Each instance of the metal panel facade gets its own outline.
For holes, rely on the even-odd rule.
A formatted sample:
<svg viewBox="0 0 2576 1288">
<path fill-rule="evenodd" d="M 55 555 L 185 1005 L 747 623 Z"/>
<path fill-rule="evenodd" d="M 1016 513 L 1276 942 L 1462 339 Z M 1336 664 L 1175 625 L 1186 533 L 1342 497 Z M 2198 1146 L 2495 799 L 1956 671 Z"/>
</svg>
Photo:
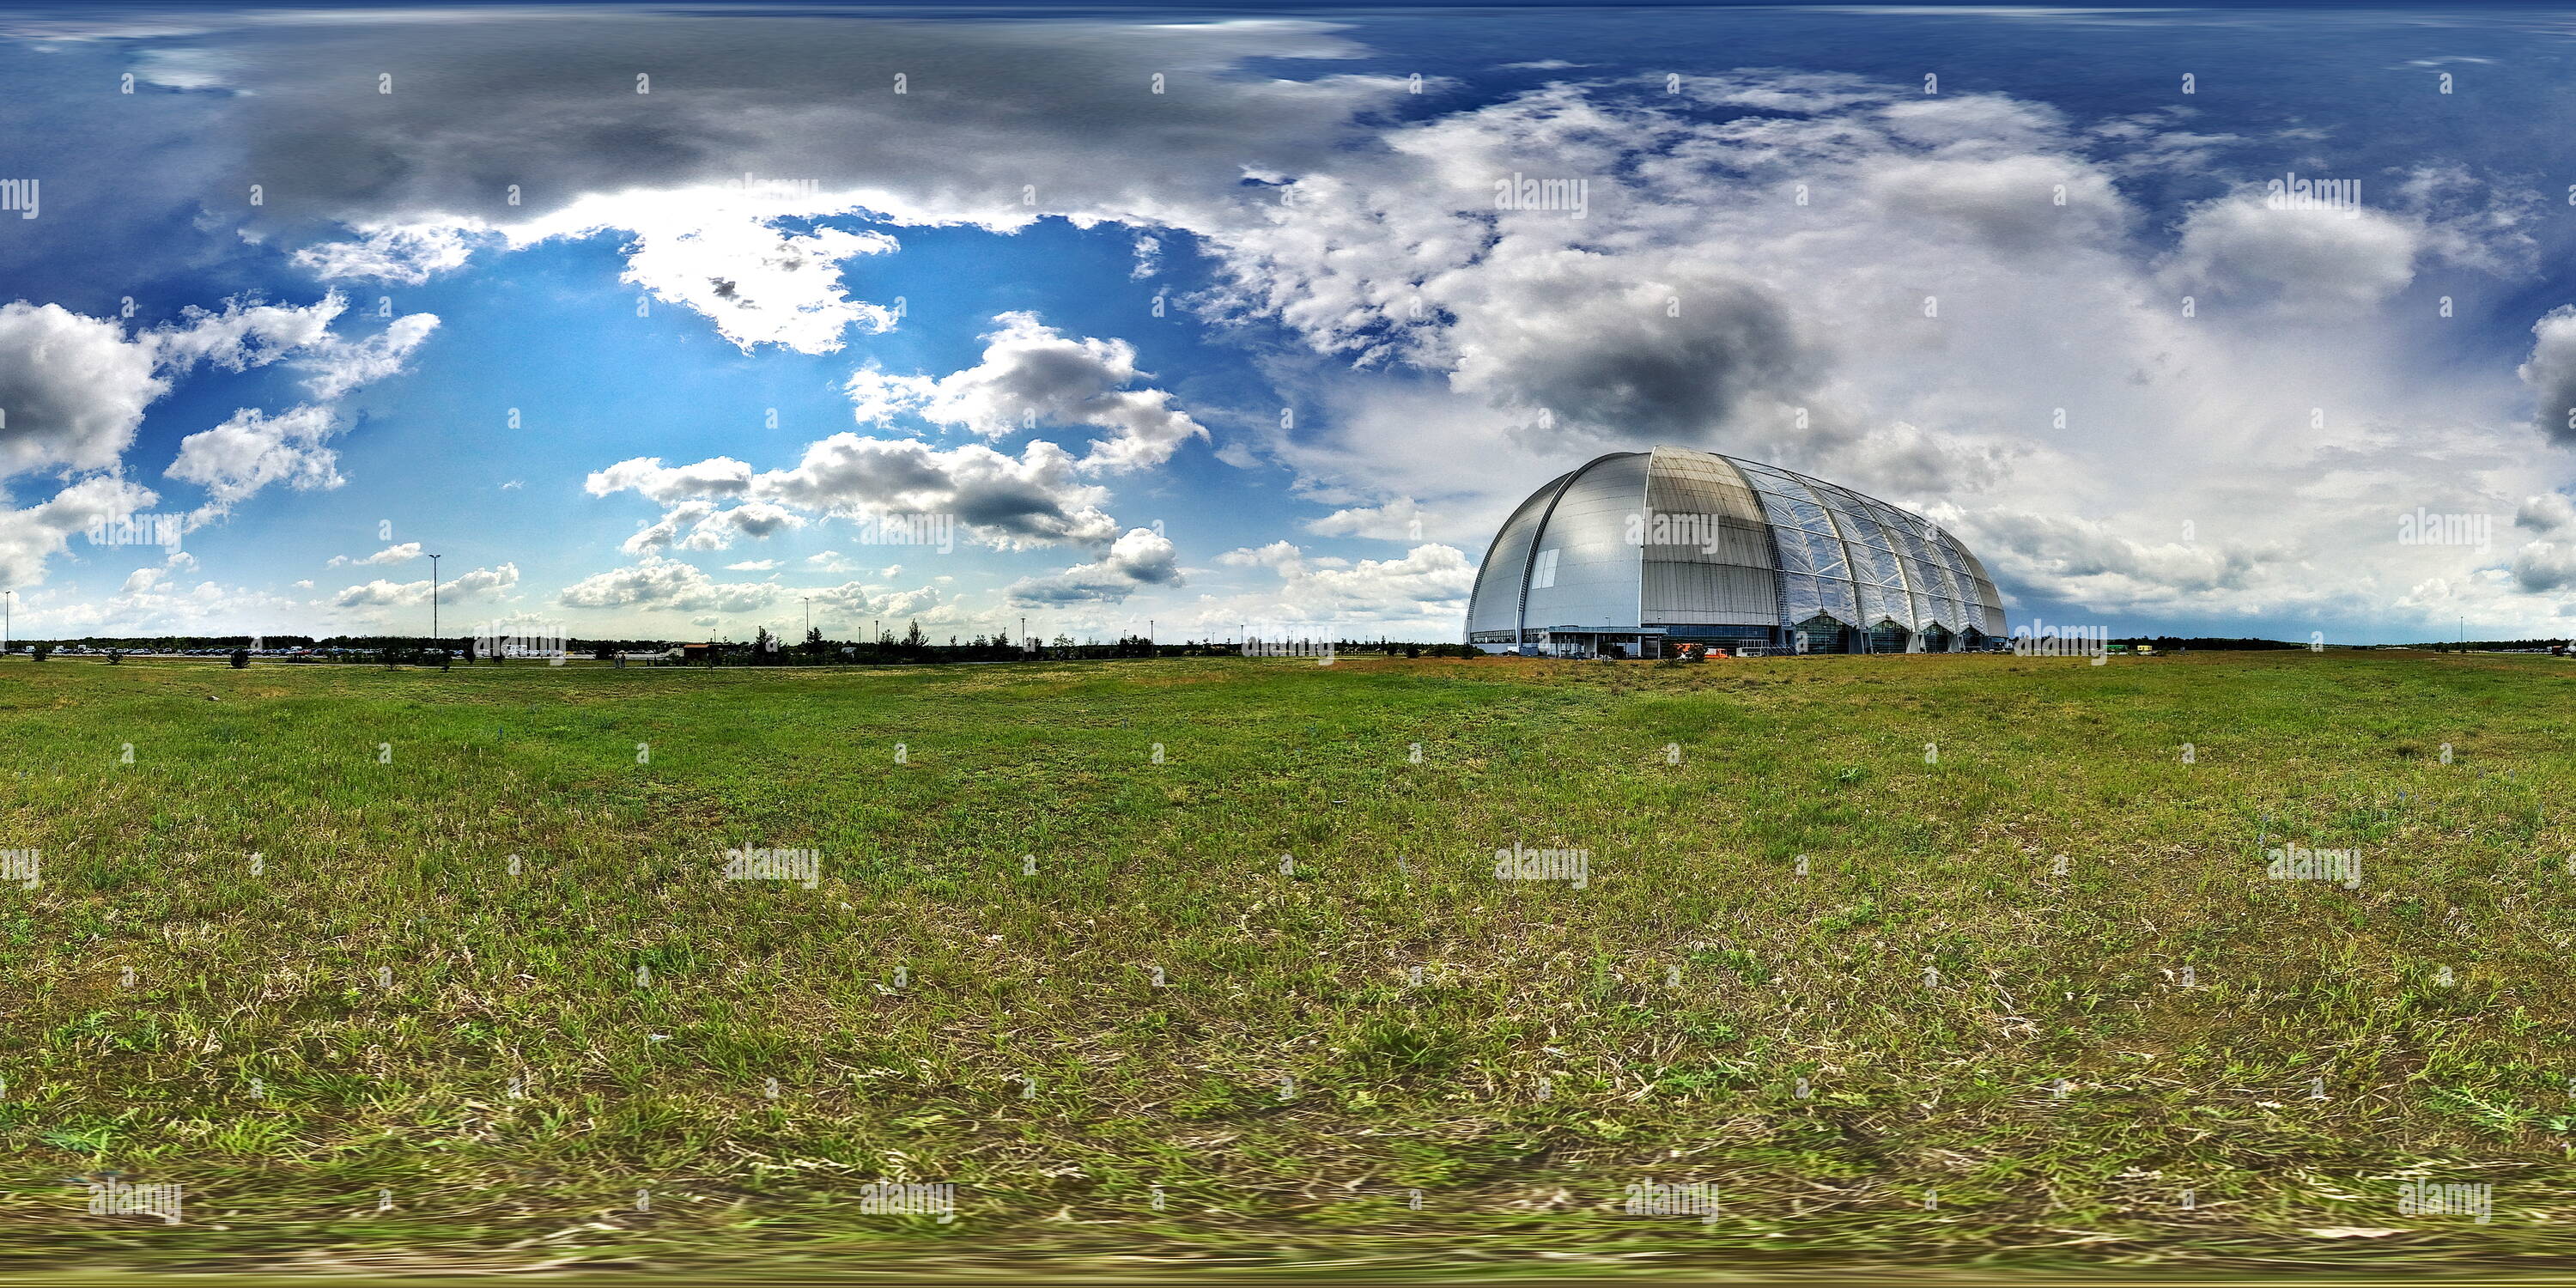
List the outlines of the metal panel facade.
<svg viewBox="0 0 2576 1288">
<path fill-rule="evenodd" d="M 1644 558 L 1643 618 L 1649 624 L 1775 626 L 1779 624 L 1776 560 L 1767 518 L 1742 473 L 1723 457 L 1685 449 L 1659 448 L 1654 452 L 1646 487 L 1647 510 L 1638 523 Z"/>
<path fill-rule="evenodd" d="M 1512 630 L 1518 613 L 1521 578 L 1541 516 L 1548 502 L 1568 476 L 1561 474 L 1522 503 L 1499 531 L 1480 567 L 1471 600 L 1467 627 L 1471 642 L 1480 633 Z"/>
<path fill-rule="evenodd" d="M 1565 489 L 1546 519 L 1537 542 L 1539 552 L 1556 552 L 1553 585 L 1529 587 L 1525 612 L 1528 627 L 1534 631 L 1563 625 L 1632 631 L 1639 627 L 1640 548 L 1627 541 L 1629 519 L 1640 511 L 1645 494 L 1648 454 L 1636 453 L 1605 457 L 1584 468 Z"/>
</svg>

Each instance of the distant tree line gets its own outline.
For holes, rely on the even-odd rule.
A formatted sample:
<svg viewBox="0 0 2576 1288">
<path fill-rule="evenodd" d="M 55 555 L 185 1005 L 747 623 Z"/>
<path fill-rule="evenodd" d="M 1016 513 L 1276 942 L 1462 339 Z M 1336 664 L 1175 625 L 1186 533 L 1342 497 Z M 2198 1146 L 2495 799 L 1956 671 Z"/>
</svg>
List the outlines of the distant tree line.
<svg viewBox="0 0 2576 1288">
<path fill-rule="evenodd" d="M 828 640 L 818 628 L 808 630 L 804 639 L 793 644 L 761 627 L 750 641 L 677 641 L 653 639 L 566 639 L 568 655 L 606 661 L 620 654 L 664 654 L 680 648 L 687 663 L 703 665 L 864 665 L 1237 656 L 1241 645 L 1230 641 L 1155 642 L 1142 635 L 1124 635 L 1111 642 L 1078 642 L 1067 634 L 1022 643 L 997 633 L 934 640 L 914 620 L 901 635 L 882 629 L 876 639 Z M 316 638 L 308 635 L 170 635 L 10 640 L 10 651 L 43 655 L 65 648 L 125 652 L 170 652 L 300 649 L 347 660 L 391 665 L 504 664 L 519 660 L 478 655 L 475 637 L 438 638 L 406 635 L 342 635 Z M 1336 654 L 1447 657 L 1481 656 L 1472 645 L 1444 642 L 1349 640 L 1333 643 Z"/>
<path fill-rule="evenodd" d="M 2133 646 L 2141 643 L 2153 646 L 2159 652 L 2191 650 L 2214 651 L 2251 651 L 2305 649 L 2308 644 L 2264 639 L 2242 638 L 2189 637 L 2157 636 L 2116 638 L 2106 642 Z"/>
<path fill-rule="evenodd" d="M 2303 649 L 2311 647 L 2308 643 L 2271 640 L 2157 636 L 2114 639 L 2108 643 L 2135 645 L 2141 643 L 2151 644 L 2159 651 L 2197 650 L 2220 651 L 2232 650 L 2243 651 Z M 2434 651 L 2454 651 L 2541 650 L 2568 645 L 2569 639 L 2562 637 L 2554 639 L 2483 641 L 2444 641 L 2406 644 L 2401 647 Z M 2328 645 L 2334 648 L 2355 647 L 2350 645 Z"/>
<path fill-rule="evenodd" d="M 884 629 L 875 640 L 831 640 L 812 628 L 801 643 L 789 644 L 761 629 L 752 642 L 708 644 L 689 660 L 711 665 L 924 664 L 1029 660 L 1090 660 L 1238 656 L 1242 646 L 1232 641 L 1187 641 L 1160 644 L 1142 635 L 1124 635 L 1111 642 L 1079 642 L 1065 634 L 1019 642 L 997 633 L 934 641 L 913 621 L 901 636 Z M 1477 657 L 1481 652 L 1465 644 L 1388 641 L 1336 642 L 1336 653 L 1447 657 Z"/>
<path fill-rule="evenodd" d="M 84 637 L 40 640 L 18 637 L 10 641 L 11 651 L 22 651 L 38 642 L 57 648 L 79 647 L 133 651 L 179 651 L 195 649 L 250 647 L 255 640 L 251 635 L 227 636 Z M 314 637 L 277 635 L 260 637 L 261 646 L 269 648 L 315 647 Z"/>
<path fill-rule="evenodd" d="M 2566 636 L 2552 639 L 2540 639 L 2485 641 L 2446 641 L 2409 644 L 2405 647 L 2434 651 L 2463 651 L 2542 650 L 2569 645 L 2570 641 Z"/>
</svg>

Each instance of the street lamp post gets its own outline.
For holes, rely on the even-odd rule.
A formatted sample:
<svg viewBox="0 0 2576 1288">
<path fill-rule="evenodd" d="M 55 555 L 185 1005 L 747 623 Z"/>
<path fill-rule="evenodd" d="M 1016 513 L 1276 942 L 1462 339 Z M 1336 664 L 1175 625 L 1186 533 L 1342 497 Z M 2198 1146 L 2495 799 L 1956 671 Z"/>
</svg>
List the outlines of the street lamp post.
<svg viewBox="0 0 2576 1288">
<path fill-rule="evenodd" d="M 429 557 L 433 564 L 433 595 L 432 599 L 433 615 L 433 631 L 432 635 L 433 645 L 437 644 L 439 636 L 438 618 L 439 598 L 439 573 L 438 562 L 443 556 L 432 553 Z"/>
</svg>

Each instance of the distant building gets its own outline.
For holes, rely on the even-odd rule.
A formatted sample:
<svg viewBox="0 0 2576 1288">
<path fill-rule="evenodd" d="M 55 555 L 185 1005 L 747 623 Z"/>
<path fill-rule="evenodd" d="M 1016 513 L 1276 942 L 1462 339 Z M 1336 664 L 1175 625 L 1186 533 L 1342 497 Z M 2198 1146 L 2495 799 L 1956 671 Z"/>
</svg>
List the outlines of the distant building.
<svg viewBox="0 0 2576 1288">
<path fill-rule="evenodd" d="M 2005 624 L 1997 590 L 1979 560 L 1930 520 L 1831 484 L 1775 468 L 1690 448 L 1607 454 L 1547 483 L 1518 507 L 1493 540 L 1478 574 L 1466 622 L 1467 641 L 1484 649 L 1564 656 L 1658 656 L 1668 642 L 1840 653 L 1977 650 L 2004 636 Z"/>
</svg>

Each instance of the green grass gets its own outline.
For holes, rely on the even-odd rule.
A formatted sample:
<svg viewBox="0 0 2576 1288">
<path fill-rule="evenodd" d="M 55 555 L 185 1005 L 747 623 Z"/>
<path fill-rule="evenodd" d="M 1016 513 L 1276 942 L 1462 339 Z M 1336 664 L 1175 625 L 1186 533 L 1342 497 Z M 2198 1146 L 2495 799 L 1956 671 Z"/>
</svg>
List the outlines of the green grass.
<svg viewBox="0 0 2576 1288">
<path fill-rule="evenodd" d="M 1295 1261 L 1490 1274 L 1539 1252 L 1623 1265 L 2551 1265 L 2576 1253 L 2571 1042 L 2576 669 L 2542 658 L 2296 653 L 2082 661 L 1925 657 L 1618 666 L 1516 661 L 1205 661 L 775 672 L 523 667 L 438 671 L 14 661 L 0 666 L 0 848 L 41 850 L 40 887 L 0 886 L 0 1266 L 975 1264 L 1133 1256 L 1226 1265 Z M 185 1222 L 87 1216 L 82 1177 L 184 1184 Z M 2360 888 L 2265 880 L 2265 845 L 2361 850 Z M 2404 1178 L 2493 1184 L 2494 1221 L 2399 1215 Z M 880 1179 L 954 1184 L 956 1220 L 862 1214 L 859 1187 Z M 718 879 L 729 847 L 818 850 L 820 885 Z M 1714 1182 L 1717 1219 L 1623 1215 L 1626 1185 Z M 1494 849 L 1585 850 L 1586 884 L 1495 879 Z"/>
</svg>

